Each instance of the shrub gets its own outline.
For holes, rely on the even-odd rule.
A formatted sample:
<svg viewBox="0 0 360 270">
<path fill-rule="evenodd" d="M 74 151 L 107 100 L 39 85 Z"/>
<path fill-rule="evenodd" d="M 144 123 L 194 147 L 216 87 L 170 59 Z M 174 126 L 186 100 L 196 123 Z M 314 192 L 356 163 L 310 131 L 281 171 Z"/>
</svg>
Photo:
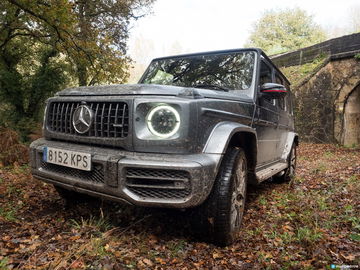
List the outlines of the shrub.
<svg viewBox="0 0 360 270">
<path fill-rule="evenodd" d="M 18 133 L 13 130 L 6 128 L 2 127 L 0 130 L 0 138 L 1 142 L 0 147 L 0 163 L 5 166 L 13 165 L 15 162 L 21 165 L 28 163 L 29 157 L 28 147 L 21 143 L 20 142 Z"/>
</svg>

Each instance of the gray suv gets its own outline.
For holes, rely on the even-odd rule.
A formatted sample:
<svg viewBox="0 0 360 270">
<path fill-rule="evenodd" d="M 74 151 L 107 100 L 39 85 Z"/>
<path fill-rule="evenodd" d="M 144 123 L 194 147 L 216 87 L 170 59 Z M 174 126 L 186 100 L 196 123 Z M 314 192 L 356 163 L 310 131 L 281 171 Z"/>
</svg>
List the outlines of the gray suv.
<svg viewBox="0 0 360 270">
<path fill-rule="evenodd" d="M 296 149 L 298 137 L 294 130 L 292 99 L 288 80 L 260 49 L 237 49 L 158 58 L 151 62 L 138 84 L 78 87 L 63 90 L 47 101 L 43 129 L 44 137 L 31 143 L 31 166 L 34 177 L 54 185 L 61 196 L 68 200 L 73 200 L 84 194 L 140 206 L 175 208 L 191 208 L 196 214 L 191 219 L 207 232 L 209 239 L 220 245 L 232 244 L 240 227 L 245 205 L 247 186 L 259 183 L 271 177 L 279 181 L 289 181 L 294 174 L 296 163 Z"/>
</svg>

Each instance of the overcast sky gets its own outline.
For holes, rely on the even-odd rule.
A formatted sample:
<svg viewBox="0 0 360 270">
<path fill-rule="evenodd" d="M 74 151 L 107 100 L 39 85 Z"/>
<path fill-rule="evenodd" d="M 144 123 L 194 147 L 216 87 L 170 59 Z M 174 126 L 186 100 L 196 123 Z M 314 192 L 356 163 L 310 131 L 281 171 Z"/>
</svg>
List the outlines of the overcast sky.
<svg viewBox="0 0 360 270">
<path fill-rule="evenodd" d="M 221 49 L 239 48 L 243 46 L 247 39 L 252 25 L 262 14 L 267 9 L 289 8 L 298 7 L 305 10 L 314 17 L 315 21 L 327 29 L 333 29 L 337 27 L 346 27 L 349 23 L 348 16 L 352 8 L 360 6 L 359 0 L 269 0 L 252 0 L 248 1 L 232 0 L 157 0 L 154 5 L 151 14 L 137 21 L 131 30 L 129 44 L 129 54 L 135 60 L 148 62 L 151 58 L 177 53 L 197 52 Z"/>
</svg>

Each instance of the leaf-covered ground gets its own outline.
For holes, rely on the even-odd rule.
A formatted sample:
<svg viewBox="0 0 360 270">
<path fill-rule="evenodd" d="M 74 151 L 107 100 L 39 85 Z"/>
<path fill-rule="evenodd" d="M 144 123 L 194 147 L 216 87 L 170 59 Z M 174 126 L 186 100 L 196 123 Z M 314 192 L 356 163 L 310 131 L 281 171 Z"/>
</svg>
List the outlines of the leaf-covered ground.
<svg viewBox="0 0 360 270">
<path fill-rule="evenodd" d="M 197 240 L 192 233 L 187 212 L 156 209 L 145 209 L 119 205 L 96 200 L 67 207 L 52 187 L 32 178 L 27 167 L 12 166 L 0 168 L 0 269 L 158 269 L 329 269 L 331 264 L 338 266 L 350 265 L 354 267 L 359 265 L 360 247 L 360 150 L 339 147 L 331 145 L 300 144 L 297 176 L 291 184 L 276 184 L 268 181 L 250 190 L 246 212 L 243 222 L 243 228 L 235 244 L 226 248 L 222 248 Z"/>
</svg>

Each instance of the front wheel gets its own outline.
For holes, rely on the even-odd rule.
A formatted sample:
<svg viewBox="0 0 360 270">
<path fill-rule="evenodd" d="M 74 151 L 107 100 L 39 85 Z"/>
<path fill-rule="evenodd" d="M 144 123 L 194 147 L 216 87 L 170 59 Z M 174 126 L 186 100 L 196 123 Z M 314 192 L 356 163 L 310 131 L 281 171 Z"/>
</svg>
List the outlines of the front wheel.
<svg viewBox="0 0 360 270">
<path fill-rule="evenodd" d="M 198 208 L 198 213 L 197 218 L 200 218 L 202 223 L 202 230 L 207 232 L 209 238 L 213 240 L 216 245 L 223 246 L 232 244 L 236 238 L 236 235 L 240 229 L 245 206 L 247 186 L 247 162 L 245 154 L 243 150 L 239 148 L 229 148 L 224 157 L 216 180 L 212 191 L 208 198 L 203 205 Z"/>
</svg>

